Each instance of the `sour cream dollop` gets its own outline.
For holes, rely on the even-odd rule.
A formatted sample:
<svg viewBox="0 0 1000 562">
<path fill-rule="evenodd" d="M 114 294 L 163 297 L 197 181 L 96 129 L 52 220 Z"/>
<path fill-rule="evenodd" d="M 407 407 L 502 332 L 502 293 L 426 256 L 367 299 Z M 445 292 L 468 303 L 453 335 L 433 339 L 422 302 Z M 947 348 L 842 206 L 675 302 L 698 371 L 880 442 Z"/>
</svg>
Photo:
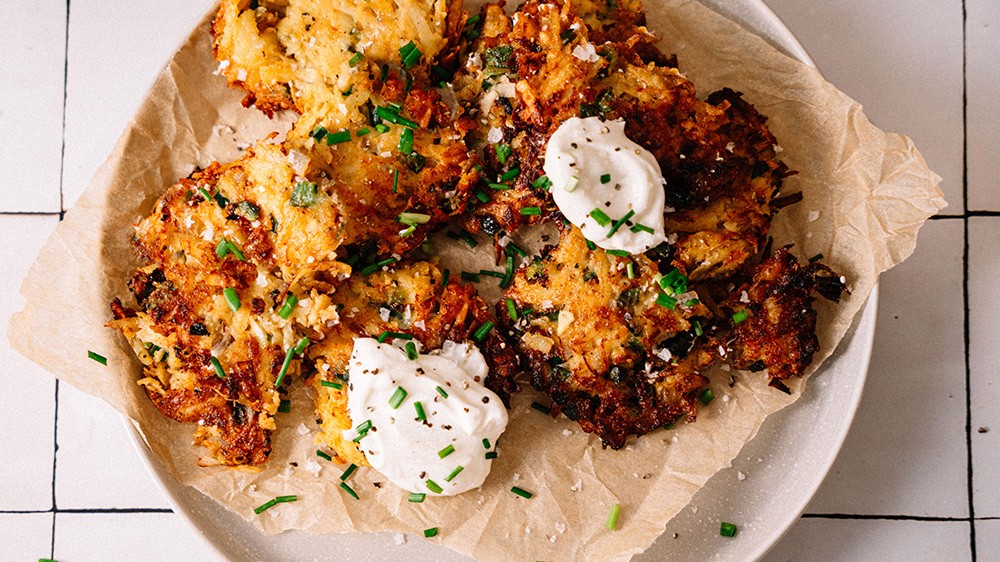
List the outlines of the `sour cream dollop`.
<svg viewBox="0 0 1000 562">
<path fill-rule="evenodd" d="M 490 472 L 492 460 L 487 458 L 508 423 L 507 411 L 497 395 L 482 385 L 489 369 L 481 352 L 473 345 L 446 341 L 440 350 L 418 356 L 413 361 L 398 347 L 369 338 L 357 338 L 354 343 L 349 369 L 348 411 L 355 427 L 343 433 L 346 439 L 353 439 L 361 433 L 360 446 L 372 466 L 396 485 L 413 492 L 446 495 L 455 495 L 481 486 Z M 419 419 L 417 403 L 421 405 L 426 420 Z"/>
<path fill-rule="evenodd" d="M 545 158 L 544 170 L 552 185 L 550 189 L 555 203 L 566 218 L 582 230 L 585 237 L 604 249 L 641 253 L 665 241 L 664 222 L 665 199 L 664 180 L 658 164 L 652 154 L 626 137 L 624 120 L 604 121 L 597 117 L 579 118 L 575 117 L 563 122 L 548 141 Z M 631 210 L 635 212 L 611 235 L 615 222 L 626 217 Z"/>
</svg>

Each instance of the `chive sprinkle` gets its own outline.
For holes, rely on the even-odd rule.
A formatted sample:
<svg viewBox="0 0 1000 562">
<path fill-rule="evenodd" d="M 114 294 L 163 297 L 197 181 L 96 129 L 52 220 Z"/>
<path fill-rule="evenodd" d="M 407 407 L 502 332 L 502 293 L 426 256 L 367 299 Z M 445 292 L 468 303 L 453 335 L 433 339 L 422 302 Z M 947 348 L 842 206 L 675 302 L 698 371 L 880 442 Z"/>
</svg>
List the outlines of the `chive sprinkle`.
<svg viewBox="0 0 1000 562">
<path fill-rule="evenodd" d="M 233 287 L 229 287 L 223 290 L 224 297 L 227 303 L 233 312 L 237 312 L 241 306 L 241 302 L 238 295 L 237 291 Z"/>
<path fill-rule="evenodd" d="M 348 62 L 351 67 L 355 66 L 364 59 L 364 55 L 361 53 L 355 53 L 349 60 Z"/>
<path fill-rule="evenodd" d="M 522 489 L 516 486 L 511 488 L 511 492 L 521 497 L 526 499 L 530 499 L 533 495 L 532 493 Z"/>
<path fill-rule="evenodd" d="M 475 238 L 469 233 L 463 230 L 460 236 L 462 240 L 466 242 L 467 245 L 471 248 L 475 248 L 478 244 Z"/>
<path fill-rule="evenodd" d="M 516 306 L 513 300 L 507 297 L 506 302 L 506 306 L 509 316 L 512 321 L 518 321 L 518 316 Z"/>
<path fill-rule="evenodd" d="M 496 459 L 498 455 L 496 451 L 490 451 L 485 454 L 485 459 L 489 460 Z"/>
<path fill-rule="evenodd" d="M 328 129 L 320 125 L 315 127 L 311 133 L 311 137 L 318 141 L 324 140 L 328 133 Z"/>
<path fill-rule="evenodd" d="M 353 497 L 357 500 L 360 500 L 359 496 L 356 491 L 351 488 L 346 482 L 341 482 L 339 485 L 340 488 L 344 490 Z"/>
<path fill-rule="evenodd" d="M 349 130 L 342 130 L 335 133 L 329 133 L 326 137 L 326 143 L 329 145 L 333 145 L 348 142 L 351 140 L 351 134 Z"/>
<path fill-rule="evenodd" d="M 294 309 L 298 302 L 298 298 L 292 293 L 288 293 L 285 301 L 279 311 L 278 314 L 281 318 L 287 320 L 291 315 Z"/>
<path fill-rule="evenodd" d="M 521 248 L 512 242 L 508 242 L 507 248 L 508 254 L 516 254 L 522 257 L 526 257 L 527 253 Z"/>
<path fill-rule="evenodd" d="M 737 526 L 733 524 L 726 522 L 721 522 L 720 529 L 720 535 L 727 537 L 734 537 L 737 531 Z"/>
<path fill-rule="evenodd" d="M 366 127 L 364 128 L 358 129 L 355 133 L 357 137 L 361 137 L 366 135 L 370 133 L 370 128 Z"/>
<path fill-rule="evenodd" d="M 748 315 L 746 310 L 740 310 L 733 314 L 732 317 L 734 324 L 739 324 L 748 319 Z"/>
<path fill-rule="evenodd" d="M 604 174 L 600 176 L 600 181 L 602 184 L 606 184 L 610 182 L 611 180 L 611 175 L 609 174 Z"/>
<path fill-rule="evenodd" d="M 477 342 L 481 342 L 486 336 L 494 327 L 494 323 L 490 321 L 487 321 L 474 332 L 473 337 Z"/>
<path fill-rule="evenodd" d="M 328 381 L 324 380 L 320 382 L 321 386 L 326 387 L 342 390 L 343 386 L 340 382 Z"/>
<path fill-rule="evenodd" d="M 607 238 L 611 238 L 625 223 L 635 215 L 635 210 L 629 210 L 627 214 L 623 217 L 614 223 L 612 227 L 607 236 Z"/>
<path fill-rule="evenodd" d="M 345 481 L 355 472 L 357 468 L 356 464 L 352 463 L 346 468 L 340 477 L 340 481 Z"/>
<path fill-rule="evenodd" d="M 437 527 L 433 527 L 431 528 L 425 529 L 423 532 L 425 538 L 429 538 L 434 537 L 439 533 L 439 528 Z"/>
<path fill-rule="evenodd" d="M 393 172 L 393 177 L 392 192 L 393 194 L 397 193 L 399 176 L 399 172 L 397 168 Z"/>
<path fill-rule="evenodd" d="M 512 168 L 500 176 L 500 181 L 505 182 L 509 181 L 517 177 L 520 173 L 520 168 Z"/>
<path fill-rule="evenodd" d="M 461 272 L 461 277 L 464 281 L 475 282 L 477 283 L 480 282 L 480 274 L 476 273 L 466 272 Z"/>
<path fill-rule="evenodd" d="M 544 190 L 542 191 L 547 191 L 551 188 L 552 184 L 551 180 L 545 175 L 542 175 L 531 184 L 533 188 Z"/>
<path fill-rule="evenodd" d="M 408 501 L 414 503 L 422 503 L 426 497 L 426 493 L 410 493 L 408 497 Z"/>
<path fill-rule="evenodd" d="M 203 187 L 199 187 L 198 192 L 202 195 L 206 202 L 207 201 L 211 201 L 213 199 L 212 198 L 208 191 Z"/>
<path fill-rule="evenodd" d="M 412 340 L 413 336 L 409 334 L 388 331 L 384 331 L 383 333 L 378 336 L 377 340 L 379 343 L 383 343 L 391 338 L 395 339 L 408 340 Z"/>
<path fill-rule="evenodd" d="M 714 400 L 714 393 L 707 387 L 699 396 L 699 400 L 705 405 L 707 405 Z"/>
<path fill-rule="evenodd" d="M 606 253 L 610 255 L 622 258 L 626 258 L 630 256 L 629 252 L 622 250 L 606 250 Z"/>
<path fill-rule="evenodd" d="M 654 229 L 648 226 L 644 225 L 639 222 L 630 228 L 632 233 L 645 232 L 651 234 L 655 233 Z"/>
<path fill-rule="evenodd" d="M 371 429 L 373 425 L 370 419 L 366 421 L 359 425 L 356 431 L 359 433 L 367 433 Z"/>
<path fill-rule="evenodd" d="M 458 465 L 445 479 L 446 482 L 450 482 L 461 473 L 464 469 L 463 465 Z"/>
<path fill-rule="evenodd" d="M 601 227 L 605 227 L 612 224 L 612 219 L 605 213 L 599 208 L 594 208 L 589 214 Z"/>
<path fill-rule="evenodd" d="M 634 267 L 634 262 L 629 262 L 627 263 L 626 268 L 627 276 L 630 280 L 635 278 Z"/>
<path fill-rule="evenodd" d="M 382 123 L 380 123 L 375 126 L 376 131 L 380 133 L 385 133 L 391 130 L 388 126 Z"/>
<path fill-rule="evenodd" d="M 378 106 L 375 110 L 376 115 L 387 122 L 397 124 L 415 129 L 419 128 L 419 124 L 403 117 L 398 114 L 398 112 L 386 107 Z M 384 127 L 386 131 L 382 131 L 377 125 L 376 129 L 382 132 L 388 131 L 388 127 Z"/>
<path fill-rule="evenodd" d="M 428 489 L 435 493 L 440 494 L 443 490 L 439 485 L 432 480 L 428 479 L 425 483 Z"/>
<path fill-rule="evenodd" d="M 295 354 L 301 355 L 307 347 L 311 342 L 308 337 L 302 337 L 296 344 L 293 349 Z"/>
<path fill-rule="evenodd" d="M 395 258 L 386 258 L 370 265 L 361 270 L 362 276 L 366 277 L 373 274 L 382 268 L 393 264 L 399 261 Z"/>
<path fill-rule="evenodd" d="M 563 189 L 568 192 L 573 192 L 578 187 L 579 181 L 579 177 L 573 174 L 569 179 Z"/>
<path fill-rule="evenodd" d="M 316 450 L 316 456 L 332 462 L 332 457 L 328 454 L 321 450 Z"/>
<path fill-rule="evenodd" d="M 488 438 L 484 438 L 482 442 L 485 449 L 487 449 L 487 450 L 491 448 L 490 442 Z"/>
<path fill-rule="evenodd" d="M 692 323 L 694 330 L 696 336 L 702 336 L 704 332 L 701 324 L 699 320 L 695 318 L 692 322 Z"/>
<path fill-rule="evenodd" d="M 660 294 L 657 296 L 656 303 L 661 306 L 662 306 L 671 310 L 675 310 L 677 303 L 677 299 L 669 295 L 665 294 Z"/>
<path fill-rule="evenodd" d="M 443 287 L 447 287 L 449 283 L 450 275 L 450 270 L 446 268 L 443 272 L 442 277 L 442 285 Z"/>
<path fill-rule="evenodd" d="M 596 244 L 590 240 L 586 240 L 586 244 L 589 250 L 592 251 L 596 250 Z"/>
<path fill-rule="evenodd" d="M 619 504 L 613 504 L 612 506 L 606 522 L 606 528 L 613 531 L 617 529 L 617 525 L 621 509 Z"/>
<path fill-rule="evenodd" d="M 824 259 L 824 254 L 820 253 L 808 259 L 809 263 L 814 263 L 820 260 Z"/>
<path fill-rule="evenodd" d="M 550 415 L 551 411 L 550 408 L 536 401 L 531 404 L 532 408 L 546 415 Z"/>
<path fill-rule="evenodd" d="M 412 341 L 408 341 L 405 347 L 406 354 L 409 360 L 415 360 L 418 358 L 418 354 L 415 345 Z"/>
<path fill-rule="evenodd" d="M 425 224 L 430 221 L 431 217 L 430 215 L 421 213 L 403 212 L 398 215 L 397 220 L 404 224 Z"/>
<path fill-rule="evenodd" d="M 442 387 L 438 386 L 437 385 L 436 390 L 442 397 L 447 398 L 448 398 L 448 394 Z"/>
<path fill-rule="evenodd" d="M 106 366 L 107 364 L 107 358 L 95 352 L 88 350 L 87 355 L 88 353 L 88 358 Z"/>
<path fill-rule="evenodd" d="M 413 129 L 408 128 L 404 128 L 400 136 L 400 139 L 398 145 L 398 150 L 404 155 L 409 155 L 413 150 Z"/>
<path fill-rule="evenodd" d="M 280 503 L 287 503 L 297 501 L 298 497 L 294 495 L 288 496 L 279 496 L 266 502 L 254 510 L 255 514 L 259 514 L 276 505 Z"/>
<path fill-rule="evenodd" d="M 289 413 L 291 410 L 291 400 L 281 400 L 278 407 L 277 411 L 280 413 Z"/>
<path fill-rule="evenodd" d="M 394 409 L 398 409 L 407 396 L 408 394 L 406 390 L 400 386 L 401 387 L 397 387 L 390 399 L 389 402 L 390 407 Z"/>
<path fill-rule="evenodd" d="M 438 454 L 439 458 L 443 459 L 453 453 L 455 449 L 453 445 L 449 444 L 449 445 L 439 451 Z"/>
<path fill-rule="evenodd" d="M 498 162 L 502 165 L 505 164 L 512 152 L 511 148 L 505 144 L 498 144 L 495 146 L 495 150 Z"/>
<path fill-rule="evenodd" d="M 482 203 L 489 203 L 490 199 L 489 195 L 483 191 L 478 188 L 474 193 L 475 197 Z"/>
<path fill-rule="evenodd" d="M 224 379 L 226 378 L 226 374 L 218 358 L 214 356 L 210 357 L 210 362 L 215 372 L 218 377 Z"/>
<path fill-rule="evenodd" d="M 508 190 L 512 187 L 509 184 L 490 182 L 486 184 L 492 189 L 496 191 L 503 191 Z"/>
<path fill-rule="evenodd" d="M 541 214 L 541 209 L 536 206 L 534 207 L 527 207 L 520 209 L 520 214 L 527 216 L 536 216 Z"/>
<path fill-rule="evenodd" d="M 415 412 L 416 410 L 417 420 L 422 421 L 426 420 L 426 414 L 423 407 L 421 402 L 418 401 L 414 403 Z"/>
<path fill-rule="evenodd" d="M 422 55 L 421 51 L 412 40 L 399 49 L 400 56 L 404 66 L 408 69 L 418 62 Z"/>
</svg>

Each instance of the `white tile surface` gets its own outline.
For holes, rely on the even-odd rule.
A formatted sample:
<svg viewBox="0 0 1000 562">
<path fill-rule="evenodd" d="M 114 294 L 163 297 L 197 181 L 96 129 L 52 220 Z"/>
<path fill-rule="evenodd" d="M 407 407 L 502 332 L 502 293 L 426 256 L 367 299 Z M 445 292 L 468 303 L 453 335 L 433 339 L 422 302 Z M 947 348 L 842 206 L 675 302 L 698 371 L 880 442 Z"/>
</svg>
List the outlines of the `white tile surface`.
<svg viewBox="0 0 1000 562">
<path fill-rule="evenodd" d="M 1000 561 L 1000 521 L 996 520 L 991 520 L 987 521 L 977 521 L 976 530 L 976 538 L 978 559 L 983 562 L 995 562 Z"/>
<path fill-rule="evenodd" d="M 198 0 L 181 3 L 165 2 L 90 1 L 73 3 L 70 17 L 69 70 L 67 90 L 67 112 L 64 196 L 66 208 L 70 208 L 83 191 L 99 165 L 106 159 L 125 127 L 168 60 L 215 1 L 211 0 Z"/>
<path fill-rule="evenodd" d="M 813 58 L 827 79 L 864 106 L 866 115 L 879 127 L 912 137 L 933 170 L 944 178 L 942 187 L 949 205 L 943 213 L 962 212 L 962 3 L 957 1 L 931 0 L 841 0 L 833 2 L 803 2 L 799 0 L 764 0 L 787 25 Z"/>
<path fill-rule="evenodd" d="M 1000 517 L 1000 405 L 1000 358 L 996 352 L 1000 343 L 1000 307 L 996 280 L 1000 278 L 1000 247 L 996 244 L 1000 231 L 1000 218 L 975 218 L 970 220 L 970 349 L 973 443 L 974 492 L 976 516 Z M 980 427 L 987 432 L 980 433 Z"/>
<path fill-rule="evenodd" d="M 966 4 L 968 15 L 967 33 L 968 45 L 967 77 L 968 87 L 968 171 L 970 188 L 969 199 L 969 209 L 1000 211 L 1000 145 L 997 141 L 997 136 L 1000 132 L 1000 107 L 997 103 L 996 96 L 1000 89 L 1000 4 L 994 0 L 968 0 Z"/>
<path fill-rule="evenodd" d="M 0 510 L 29 510 L 48 509 L 52 507 L 52 473 L 55 378 L 6 346 L 8 317 L 24 305 L 19 293 L 20 284 L 30 264 L 27 256 L 35 255 L 56 225 L 58 217 L 16 216 L 0 216 L 0 232 L 4 233 L 0 239 L 0 343 L 0 386 L 17 391 L 0 393 L 0 419 L 7 420 L 5 431 L 0 431 L 0 450 L 16 452 L 17 462 L 0 462 L 0 481 L 7 484 L 0 486 Z"/>
<path fill-rule="evenodd" d="M 62 384 L 60 390 L 59 407 L 58 456 L 56 486 L 59 509 L 90 508 L 110 508 L 126 506 L 132 508 L 166 508 L 170 507 L 160 490 L 146 470 L 127 435 L 121 416 L 104 402 L 86 394 L 67 384 Z M 108 474 L 114 474 L 114 478 L 108 478 Z"/>
<path fill-rule="evenodd" d="M 181 561 L 195 560 L 208 562 L 221 560 L 181 518 L 171 513 L 109 513 L 93 514 L 59 513 L 56 522 L 55 559 L 60 560 L 96 561 L 109 562 L 132 562 L 136 560 Z"/>
<path fill-rule="evenodd" d="M 2 557 L 7 560 L 36 560 L 50 557 L 53 513 L 41 513 L 39 514 L 0 514 L 0 537 L 2 537 Z"/>
<path fill-rule="evenodd" d="M 5 139 L 0 154 L 0 211 L 60 211 L 59 166 L 62 148 L 62 118 L 64 90 L 64 54 L 66 31 L 66 3 L 62 0 L 42 0 L 31 4 L 31 9 L 7 9 L 0 21 L 0 99 L 0 139 Z"/>
<path fill-rule="evenodd" d="M 806 512 L 964 517 L 968 515 L 966 465 L 962 285 L 963 228 L 960 220 L 929 221 L 922 232 L 915 255 L 882 278 L 878 321 L 873 356 L 863 399 L 845 446 L 833 469 Z"/>
<path fill-rule="evenodd" d="M 799 520 L 784 539 L 764 558 L 764 562 L 797 562 L 809 560 L 821 560 L 827 562 L 886 561 L 927 562 L 958 562 L 971 559 L 969 546 L 970 538 L 968 522 L 947 522 L 808 519 Z"/>
</svg>

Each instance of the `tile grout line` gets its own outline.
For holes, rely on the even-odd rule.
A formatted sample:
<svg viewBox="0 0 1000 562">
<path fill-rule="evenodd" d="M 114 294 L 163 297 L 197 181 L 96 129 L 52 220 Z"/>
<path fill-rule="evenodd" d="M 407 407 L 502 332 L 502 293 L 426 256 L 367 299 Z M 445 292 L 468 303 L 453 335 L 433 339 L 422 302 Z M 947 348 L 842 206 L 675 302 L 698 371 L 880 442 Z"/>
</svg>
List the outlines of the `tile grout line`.
<svg viewBox="0 0 1000 562">
<path fill-rule="evenodd" d="M 962 260 L 963 264 L 962 288 L 963 298 L 963 337 L 965 377 L 965 391 L 966 409 L 965 416 L 968 512 L 970 553 L 972 562 L 977 560 L 976 528 L 974 490 L 974 474 L 972 440 L 971 373 L 970 354 L 970 309 L 969 286 L 969 219 L 970 215 L 968 200 L 969 191 L 968 178 L 968 113 L 967 44 L 968 14 L 966 0 L 961 1 L 962 29 L 962 137 L 963 141 L 962 160 L 962 170 L 963 254 Z"/>
</svg>

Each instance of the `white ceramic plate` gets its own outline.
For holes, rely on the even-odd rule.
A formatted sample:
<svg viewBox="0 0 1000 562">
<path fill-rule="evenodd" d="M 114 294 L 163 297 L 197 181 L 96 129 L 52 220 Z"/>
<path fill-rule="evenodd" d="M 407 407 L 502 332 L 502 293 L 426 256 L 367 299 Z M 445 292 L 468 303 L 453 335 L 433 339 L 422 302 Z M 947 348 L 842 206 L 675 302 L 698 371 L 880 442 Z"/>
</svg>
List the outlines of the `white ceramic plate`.
<svg viewBox="0 0 1000 562">
<path fill-rule="evenodd" d="M 670 521 L 663 536 L 637 560 L 752 560 L 762 557 L 795 522 L 826 476 L 843 443 L 861 397 L 871 352 L 877 305 L 877 288 L 836 352 L 810 380 L 805 392 L 794 405 L 768 418 L 755 438 L 742 450 L 730 469 L 722 470 L 697 493 L 690 505 Z M 134 443 L 150 472 L 160 484 L 176 512 L 184 516 L 220 555 L 235 560 L 443 560 L 465 560 L 469 558 L 409 535 L 401 545 L 401 534 L 373 534 L 317 535 L 294 531 L 275 536 L 264 536 L 243 519 L 192 488 L 179 484 L 153 457 L 138 432 L 125 417 Z M 811 59 L 792 34 L 761 0 L 700 0 L 707 5 L 746 27 L 789 55 L 811 65 Z M 719 521 L 729 521 L 739 526 L 737 537 L 730 539 L 719 536 Z"/>
</svg>

